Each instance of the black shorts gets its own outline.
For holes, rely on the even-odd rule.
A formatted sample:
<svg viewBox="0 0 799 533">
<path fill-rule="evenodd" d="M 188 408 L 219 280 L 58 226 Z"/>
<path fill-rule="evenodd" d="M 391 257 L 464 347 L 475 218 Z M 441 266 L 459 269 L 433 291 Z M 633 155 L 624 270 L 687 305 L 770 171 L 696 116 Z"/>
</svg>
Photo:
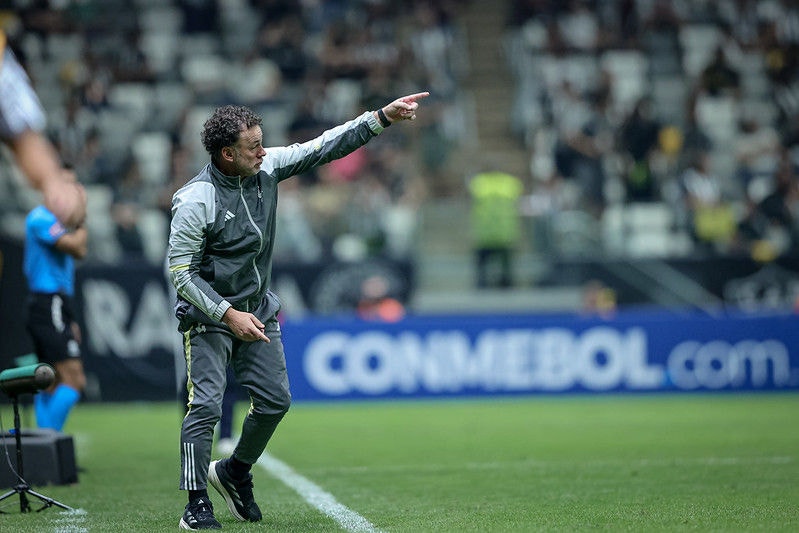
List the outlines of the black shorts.
<svg viewBox="0 0 799 533">
<path fill-rule="evenodd" d="M 40 362 L 52 364 L 81 356 L 80 348 L 73 334 L 72 325 L 74 318 L 71 305 L 71 299 L 67 296 L 60 294 L 52 294 L 34 293 L 30 295 L 28 306 L 27 329 L 32 338 L 36 355 Z"/>
</svg>

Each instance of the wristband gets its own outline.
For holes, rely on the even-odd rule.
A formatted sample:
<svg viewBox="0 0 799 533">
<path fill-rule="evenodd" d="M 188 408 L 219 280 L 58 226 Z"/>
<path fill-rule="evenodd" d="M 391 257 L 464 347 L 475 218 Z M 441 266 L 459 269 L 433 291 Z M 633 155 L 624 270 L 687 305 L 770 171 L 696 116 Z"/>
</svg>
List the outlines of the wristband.
<svg viewBox="0 0 799 533">
<path fill-rule="evenodd" d="M 382 108 L 377 109 L 377 114 L 380 122 L 384 129 L 388 127 L 392 124 L 388 119 L 382 109 Z"/>
</svg>

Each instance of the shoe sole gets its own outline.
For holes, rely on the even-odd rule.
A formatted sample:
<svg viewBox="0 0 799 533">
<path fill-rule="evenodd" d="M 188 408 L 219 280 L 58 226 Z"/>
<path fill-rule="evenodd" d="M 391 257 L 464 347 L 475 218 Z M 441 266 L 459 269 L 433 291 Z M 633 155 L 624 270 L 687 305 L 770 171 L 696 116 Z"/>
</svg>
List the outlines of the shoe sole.
<svg viewBox="0 0 799 533">
<path fill-rule="evenodd" d="M 189 524 L 185 522 L 183 518 L 181 518 L 179 523 L 179 527 L 180 529 L 191 530 L 195 530 Z"/>
<path fill-rule="evenodd" d="M 216 466 L 219 461 L 214 461 L 209 464 L 208 480 L 214 488 L 225 500 L 230 511 L 237 520 L 245 522 L 249 521 L 238 512 L 234 502 L 221 480 L 216 473 Z"/>
</svg>

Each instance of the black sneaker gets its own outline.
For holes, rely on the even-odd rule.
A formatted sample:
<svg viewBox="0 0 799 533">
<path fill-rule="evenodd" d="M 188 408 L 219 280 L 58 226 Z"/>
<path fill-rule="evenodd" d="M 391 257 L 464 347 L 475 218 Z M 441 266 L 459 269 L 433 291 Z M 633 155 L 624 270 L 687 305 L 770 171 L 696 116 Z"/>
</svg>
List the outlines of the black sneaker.
<svg viewBox="0 0 799 533">
<path fill-rule="evenodd" d="M 184 513 L 179 523 L 180 528 L 188 530 L 217 529 L 222 529 L 221 525 L 215 518 L 211 501 L 206 497 L 200 497 L 190 502 L 186 505 Z"/>
<path fill-rule="evenodd" d="M 232 476 L 226 467 L 227 459 L 210 462 L 209 466 L 208 479 L 210 483 L 224 498 L 230 511 L 238 520 L 256 522 L 262 520 L 262 514 L 253 497 L 252 488 L 252 474 L 248 472 L 246 477 L 242 479 L 237 479 Z"/>
</svg>

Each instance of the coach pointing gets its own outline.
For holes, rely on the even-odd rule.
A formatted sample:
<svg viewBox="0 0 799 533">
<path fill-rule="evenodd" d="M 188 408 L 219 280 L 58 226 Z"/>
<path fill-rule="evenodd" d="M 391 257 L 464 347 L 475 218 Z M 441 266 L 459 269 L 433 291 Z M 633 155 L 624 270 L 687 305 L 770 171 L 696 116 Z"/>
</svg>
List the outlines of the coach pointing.
<svg viewBox="0 0 799 533">
<path fill-rule="evenodd" d="M 289 408 L 291 399 L 279 324 L 276 317 L 281 302 L 269 289 L 274 243 L 278 182 L 352 153 L 395 122 L 415 119 L 420 100 L 430 93 L 424 92 L 401 97 L 380 109 L 367 112 L 304 143 L 266 149 L 263 144 L 262 118 L 246 107 L 229 105 L 217 108 L 203 126 L 201 140 L 210 157 L 210 162 L 173 196 L 168 255 L 170 277 L 177 291 L 176 314 L 180 322 L 187 365 L 188 411 L 182 423 L 180 489 L 188 491 L 188 501 L 179 524 L 182 529 L 219 529 L 207 491 L 208 482 L 223 496 L 232 514 L 241 521 L 259 521 L 263 515 L 253 498 L 251 468 L 263 452 L 277 426 Z M 210 463 L 214 426 L 220 417 L 227 365 L 231 364 L 238 381 L 248 392 L 252 403 L 243 425 L 240 439 L 231 457 Z"/>
</svg>

